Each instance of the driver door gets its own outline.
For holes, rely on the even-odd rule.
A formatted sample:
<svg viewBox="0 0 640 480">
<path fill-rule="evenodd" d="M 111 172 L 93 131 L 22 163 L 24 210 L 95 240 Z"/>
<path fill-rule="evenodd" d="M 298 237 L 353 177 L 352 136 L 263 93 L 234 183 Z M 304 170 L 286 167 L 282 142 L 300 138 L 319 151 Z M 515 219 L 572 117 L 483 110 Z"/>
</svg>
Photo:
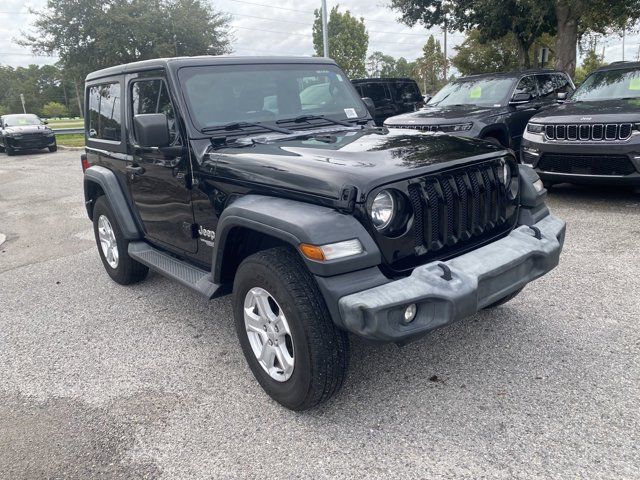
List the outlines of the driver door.
<svg viewBox="0 0 640 480">
<path fill-rule="evenodd" d="M 191 199 L 191 191 L 188 187 L 189 171 L 188 149 L 179 147 L 187 144 L 181 135 L 177 124 L 175 112 L 166 81 L 162 76 L 154 77 L 139 77 L 133 76 L 127 81 L 128 103 L 128 116 L 130 147 L 130 162 L 126 167 L 128 185 L 131 196 L 144 227 L 148 240 L 169 247 L 192 253 L 197 251 L 197 241 L 193 232 L 194 218 Z M 137 144 L 132 126 L 134 114 L 164 113 L 167 117 L 172 145 L 178 148 L 157 149 L 141 148 Z"/>
</svg>

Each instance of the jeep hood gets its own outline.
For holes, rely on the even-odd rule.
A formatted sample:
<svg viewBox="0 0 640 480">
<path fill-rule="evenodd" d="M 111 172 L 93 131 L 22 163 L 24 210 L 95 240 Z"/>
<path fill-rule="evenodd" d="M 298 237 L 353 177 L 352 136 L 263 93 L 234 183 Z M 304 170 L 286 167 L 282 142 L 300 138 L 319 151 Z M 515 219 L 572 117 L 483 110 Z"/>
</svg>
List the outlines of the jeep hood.
<svg viewBox="0 0 640 480">
<path fill-rule="evenodd" d="M 332 133 L 331 143 L 313 138 L 303 139 L 283 139 L 273 138 L 243 147 L 233 148 L 211 149 L 202 157 L 201 168 L 214 172 L 216 177 L 243 184 L 261 185 L 274 189 L 292 190 L 315 196 L 337 199 L 345 186 L 355 186 L 360 194 L 358 201 L 364 201 L 367 192 L 380 185 L 475 161 L 507 153 L 504 149 L 484 142 L 447 135 L 395 130 L 366 128 L 361 130 L 351 130 Z"/>
<path fill-rule="evenodd" d="M 604 123 L 613 122 L 617 123 L 634 122 L 640 122 L 640 98 L 636 99 L 581 102 L 568 102 L 551 109 L 547 110 L 532 117 L 531 122 L 550 123 Z"/>
<path fill-rule="evenodd" d="M 495 107 L 472 105 L 438 106 L 428 106 L 418 111 L 389 118 L 385 122 L 386 125 L 433 125 L 459 123 L 463 123 L 471 121 L 475 118 L 486 118 L 487 116 L 498 115 L 498 110 L 502 107 Z"/>
</svg>

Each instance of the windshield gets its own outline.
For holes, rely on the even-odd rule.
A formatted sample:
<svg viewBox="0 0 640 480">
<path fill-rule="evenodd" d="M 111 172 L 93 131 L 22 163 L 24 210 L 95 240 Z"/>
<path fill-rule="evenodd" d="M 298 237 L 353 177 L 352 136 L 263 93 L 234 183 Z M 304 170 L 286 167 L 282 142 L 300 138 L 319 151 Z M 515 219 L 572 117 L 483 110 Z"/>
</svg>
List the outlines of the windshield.
<svg viewBox="0 0 640 480">
<path fill-rule="evenodd" d="M 640 69 L 621 69 L 617 70 L 603 71 L 593 73 L 582 83 L 574 93 L 572 97 L 572 101 L 594 101 L 609 100 L 623 98 L 640 98 Z"/>
<path fill-rule="evenodd" d="M 31 114 L 25 114 L 23 115 L 9 115 L 4 117 L 4 124 L 9 127 L 18 126 L 37 125 L 41 125 L 42 121 L 35 115 Z"/>
<path fill-rule="evenodd" d="M 501 105 L 506 104 L 508 96 L 515 82 L 514 78 L 483 78 L 485 79 L 459 81 L 450 83 L 444 87 L 429 101 L 429 105 L 447 106 L 460 104 L 481 105 Z"/>
<path fill-rule="evenodd" d="M 302 115 L 319 115 L 338 120 L 349 120 L 367 116 L 366 108 L 347 78 L 337 67 L 329 65 L 226 65 L 182 68 L 178 73 L 192 120 L 201 129 L 224 125 L 234 122 L 262 122 L 273 124 L 278 121 L 293 119 Z"/>
</svg>

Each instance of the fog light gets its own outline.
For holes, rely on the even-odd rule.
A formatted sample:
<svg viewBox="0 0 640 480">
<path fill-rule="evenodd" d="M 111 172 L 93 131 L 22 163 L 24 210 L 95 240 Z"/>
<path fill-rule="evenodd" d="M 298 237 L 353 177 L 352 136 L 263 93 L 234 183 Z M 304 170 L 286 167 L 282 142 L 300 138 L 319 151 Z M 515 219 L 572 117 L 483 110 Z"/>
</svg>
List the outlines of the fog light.
<svg viewBox="0 0 640 480">
<path fill-rule="evenodd" d="M 541 192 L 544 188 L 543 180 L 539 179 L 533 183 L 534 189 L 535 187 L 536 192 Z"/>
<path fill-rule="evenodd" d="M 408 323 L 412 322 L 415 318 L 417 312 L 417 308 L 416 304 L 411 304 L 405 309 L 404 316 L 404 323 Z"/>
</svg>

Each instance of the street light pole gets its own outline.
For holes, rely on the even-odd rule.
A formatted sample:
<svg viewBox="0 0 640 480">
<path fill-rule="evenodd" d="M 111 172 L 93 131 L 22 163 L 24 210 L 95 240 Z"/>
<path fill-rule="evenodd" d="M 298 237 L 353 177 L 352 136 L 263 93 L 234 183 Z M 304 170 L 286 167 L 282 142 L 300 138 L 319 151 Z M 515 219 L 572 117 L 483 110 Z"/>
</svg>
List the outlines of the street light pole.
<svg viewBox="0 0 640 480">
<path fill-rule="evenodd" d="M 329 56 L 328 30 L 327 26 L 328 24 L 328 16 L 326 0 L 322 0 L 322 26 L 323 48 L 323 56 L 328 58 Z"/>
<path fill-rule="evenodd" d="M 25 99 L 24 94 L 20 94 L 21 104 L 22 102 L 23 113 L 26 114 Z"/>
</svg>

